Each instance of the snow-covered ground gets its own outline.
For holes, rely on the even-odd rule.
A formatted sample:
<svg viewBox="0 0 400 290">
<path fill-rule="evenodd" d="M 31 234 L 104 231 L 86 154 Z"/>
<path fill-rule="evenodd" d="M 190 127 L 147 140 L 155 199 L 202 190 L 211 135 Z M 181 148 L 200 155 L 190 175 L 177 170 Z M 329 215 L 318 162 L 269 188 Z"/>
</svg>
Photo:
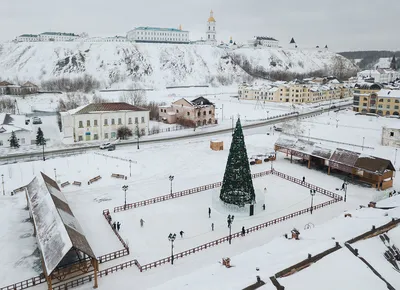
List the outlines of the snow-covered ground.
<svg viewBox="0 0 400 290">
<path fill-rule="evenodd" d="M 278 116 L 290 112 L 297 111 L 301 113 L 335 104 L 335 101 L 315 104 L 298 105 L 294 106 L 284 103 L 271 103 L 259 104 L 255 101 L 239 101 L 237 98 L 231 97 L 236 95 L 237 91 L 237 87 L 230 86 L 226 87 L 192 88 L 168 89 L 147 92 L 147 101 L 163 102 L 169 104 L 181 98 L 185 98 L 191 100 L 201 95 L 205 96 L 215 103 L 216 107 L 216 117 L 218 124 L 198 128 L 194 131 L 190 129 L 158 133 L 150 136 L 145 136 L 142 140 L 148 139 L 167 138 L 177 136 L 197 134 L 198 132 L 213 131 L 230 128 L 233 120 L 240 116 L 244 124 L 249 124 L 269 117 Z M 12 98 L 17 101 L 20 114 L 33 114 L 41 117 L 43 124 L 32 126 L 32 137 L 35 141 L 38 126 L 43 130 L 45 138 L 50 140 L 46 145 L 46 150 L 67 148 L 73 146 L 98 145 L 103 141 L 96 141 L 80 143 L 74 143 L 66 139 L 62 139 L 62 134 L 59 130 L 56 115 L 51 115 L 40 112 L 55 112 L 59 98 L 66 99 L 66 94 L 40 94 L 38 95 L 33 95 L 22 98 L 17 96 Z M 32 146 L 22 146 L 17 149 L 1 148 L 0 153 L 4 154 L 25 153 L 37 151 L 41 151 L 43 149 L 34 145 Z M 125 92 L 101 92 L 101 97 L 111 102 L 119 101 L 120 97 Z M 177 126 L 165 124 L 161 122 L 151 121 L 148 130 L 169 128 Z M 90 100 L 94 96 L 89 94 L 85 96 Z M 341 102 L 344 100 L 336 100 Z"/>
<path fill-rule="evenodd" d="M 31 223 L 25 221 L 29 216 L 23 194 L 9 195 L 12 190 L 29 182 L 42 171 L 51 177 L 55 176 L 59 183 L 81 181 L 82 187 L 70 185 L 62 189 L 97 256 L 120 249 L 121 245 L 101 215 L 103 209 L 110 208 L 114 220 L 122 222 L 121 236 L 128 241 L 131 251 L 129 256 L 101 265 L 107 267 L 136 258 L 143 264 L 169 256 L 170 246 L 167 236 L 171 232 L 185 231 L 184 237 L 176 240 L 174 249 L 178 252 L 227 235 L 226 217 L 213 202 L 212 196 L 219 193 L 211 190 L 145 207 L 114 214 L 111 209 L 124 203 L 123 185 L 128 185 L 127 198 L 128 203 L 169 193 L 169 175 L 174 175 L 173 192 L 211 183 L 222 180 L 229 149 L 231 137 L 229 133 L 217 137 L 224 142 L 225 151 L 212 151 L 209 147 L 210 138 L 200 138 L 156 144 L 142 144 L 139 151 L 134 145 L 111 152 L 100 152 L 111 157 L 100 156 L 96 152 L 61 158 L 0 166 L 0 174 L 4 175 L 5 196 L 0 195 L 0 213 L 7 226 L 0 228 L 0 256 L 6 258 L 0 259 L 1 287 L 39 274 L 33 268 L 39 257 L 31 255 L 36 247 Z M 234 240 L 231 245 L 224 244 L 175 261 L 174 266 L 167 265 L 141 273 L 134 267 L 101 279 L 99 289 L 109 289 L 117 286 L 121 289 L 130 289 L 133 279 L 138 289 L 180 289 L 187 285 L 188 289 L 241 289 L 255 282 L 255 276 L 261 274 L 263 281 L 278 271 L 304 259 L 308 253 L 315 254 L 333 246 L 335 241 L 343 242 L 370 229 L 372 225 L 380 226 L 400 214 L 394 209 L 386 217 L 382 211 L 372 209 L 354 210 L 372 200 L 381 200 L 386 193 L 349 184 L 347 203 L 341 202 L 316 211 L 311 215 L 303 215 Z M 254 179 L 254 185 L 266 202 L 266 212 L 260 211 L 253 217 L 236 217 L 233 226 L 233 232 L 239 231 L 242 226 L 249 227 L 309 206 L 311 201 L 308 189 L 273 176 Z M 376 147 L 368 154 L 383 155 L 386 149 L 379 146 L 373 130 L 362 129 L 377 123 L 376 128 L 387 122 L 396 120 L 380 118 L 370 121 L 369 117 L 355 116 L 353 112 L 340 112 L 339 131 L 335 126 L 323 124 L 337 115 L 332 112 L 313 119 L 311 137 L 326 138 L 351 143 L 357 140 L 359 132 L 368 132 L 364 145 Z M 283 154 L 278 153 L 278 158 L 273 164 L 275 169 L 298 178 L 306 177 L 306 181 L 340 194 L 336 189 L 341 186 L 342 180 L 288 161 Z M 280 133 L 266 135 L 268 128 L 258 128 L 244 131 L 248 156 L 270 152 Z M 301 231 L 300 241 L 287 240 L 281 237 L 294 227 Z M 226 269 L 218 263 L 222 257 L 231 257 L 234 268 Z M 270 169 L 270 162 L 250 167 L 254 173 Z M 128 175 L 128 180 L 110 178 L 112 173 Z M 87 181 L 97 175 L 104 177 L 99 181 L 87 186 Z M 329 200 L 324 196 L 317 194 L 314 204 Z M 145 226 L 140 229 L 139 218 L 145 219 Z M 302 121 L 301 126 L 308 126 L 310 118 Z M 352 218 L 343 218 L 346 211 L 352 213 Z M 212 207 L 212 217 L 208 219 L 208 207 Z M 80 289 L 90 289 L 92 285 L 86 284 Z M 211 222 L 215 223 L 215 232 L 211 231 Z M 394 188 L 399 188 L 399 183 L 395 178 Z M 133 160 L 130 174 L 129 159 Z M 46 289 L 45 284 L 36 289 Z M 303 230 L 307 224 L 311 229 Z M 265 186 L 268 193 L 262 193 Z M 394 154 L 388 158 L 394 160 Z"/>
</svg>

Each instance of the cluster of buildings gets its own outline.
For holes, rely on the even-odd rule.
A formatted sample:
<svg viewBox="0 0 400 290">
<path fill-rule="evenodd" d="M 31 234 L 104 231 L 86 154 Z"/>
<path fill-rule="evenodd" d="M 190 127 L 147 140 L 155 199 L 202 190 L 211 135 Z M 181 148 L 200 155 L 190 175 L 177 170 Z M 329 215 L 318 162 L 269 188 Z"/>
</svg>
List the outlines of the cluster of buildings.
<svg viewBox="0 0 400 290">
<path fill-rule="evenodd" d="M 380 83 L 384 84 L 388 84 L 395 81 L 400 79 L 400 72 L 392 69 L 390 68 L 381 68 L 377 67 L 376 69 L 370 70 L 365 70 L 357 73 L 357 78 L 359 81 L 372 82 Z"/>
<path fill-rule="evenodd" d="M 127 32 L 126 36 L 100 37 L 90 37 L 85 33 L 80 34 L 57 32 L 46 32 L 38 34 L 23 34 L 15 38 L 15 42 L 66 42 L 71 41 L 94 42 L 123 42 L 154 43 L 163 43 L 186 44 L 192 43 L 195 44 L 204 44 L 217 45 L 217 38 L 216 21 L 212 10 L 206 24 L 206 31 L 205 38 L 198 41 L 190 41 L 189 35 L 189 31 L 183 30 L 181 25 L 177 28 L 147 27 L 137 27 Z"/>
<path fill-rule="evenodd" d="M 38 86 L 30 82 L 27 82 L 21 85 L 16 85 L 6 81 L 0 81 L 0 95 L 19 95 L 34 94 L 38 92 Z"/>
<path fill-rule="evenodd" d="M 268 84 L 260 85 L 251 85 L 244 83 L 238 86 L 238 98 L 242 100 L 258 100 L 264 102 L 275 102 L 301 104 L 302 103 L 314 103 L 329 100 L 346 98 L 351 96 L 351 88 L 347 85 L 339 81 L 335 78 L 314 78 L 310 79 L 306 79 L 301 81 L 297 80 L 288 82 L 279 81 Z"/>
<path fill-rule="evenodd" d="M 163 43 L 186 44 L 203 44 L 214 45 L 223 48 L 234 48 L 246 46 L 256 48 L 279 48 L 279 41 L 273 37 L 267 36 L 256 36 L 247 42 L 247 44 L 238 45 L 233 41 L 231 37 L 229 42 L 217 41 L 217 33 L 216 22 L 213 11 L 211 11 L 206 23 L 205 36 L 199 40 L 191 41 L 189 35 L 190 31 L 183 30 L 181 25 L 177 28 L 149 27 L 137 27 L 127 32 L 125 36 L 95 37 L 91 37 L 86 33 L 79 34 L 59 32 L 45 32 L 38 34 L 23 34 L 15 38 L 15 42 L 66 42 L 70 41 L 91 42 L 127 42 L 150 43 Z M 297 45 L 292 37 L 290 44 L 294 49 Z"/>
</svg>

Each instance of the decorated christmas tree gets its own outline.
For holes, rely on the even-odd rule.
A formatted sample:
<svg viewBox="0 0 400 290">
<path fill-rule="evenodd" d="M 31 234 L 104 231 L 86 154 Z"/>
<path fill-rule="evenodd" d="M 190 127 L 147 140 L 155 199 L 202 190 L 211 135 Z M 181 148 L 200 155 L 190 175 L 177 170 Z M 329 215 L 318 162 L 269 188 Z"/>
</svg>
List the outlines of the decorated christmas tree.
<svg viewBox="0 0 400 290">
<path fill-rule="evenodd" d="M 252 181 L 250 168 L 242 129 L 240 119 L 238 119 L 232 139 L 231 145 L 220 194 L 220 199 L 224 202 L 242 207 L 246 204 L 251 204 L 255 202 L 255 193 Z"/>
</svg>

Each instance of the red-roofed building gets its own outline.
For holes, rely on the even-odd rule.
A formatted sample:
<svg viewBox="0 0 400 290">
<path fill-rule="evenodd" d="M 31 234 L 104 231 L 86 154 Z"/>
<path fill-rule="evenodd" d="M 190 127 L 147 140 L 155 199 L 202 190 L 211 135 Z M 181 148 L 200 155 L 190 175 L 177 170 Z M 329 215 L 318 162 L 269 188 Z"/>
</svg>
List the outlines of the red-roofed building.
<svg viewBox="0 0 400 290">
<path fill-rule="evenodd" d="M 125 126 L 129 128 L 135 133 L 138 128 L 141 135 L 145 135 L 149 128 L 149 110 L 121 102 L 115 103 L 95 103 L 87 105 L 65 112 L 61 112 L 62 120 L 62 130 L 64 134 L 64 138 L 73 138 L 74 142 L 91 141 L 99 140 L 100 141 L 109 141 L 117 139 L 117 132 L 118 128 Z"/>
</svg>

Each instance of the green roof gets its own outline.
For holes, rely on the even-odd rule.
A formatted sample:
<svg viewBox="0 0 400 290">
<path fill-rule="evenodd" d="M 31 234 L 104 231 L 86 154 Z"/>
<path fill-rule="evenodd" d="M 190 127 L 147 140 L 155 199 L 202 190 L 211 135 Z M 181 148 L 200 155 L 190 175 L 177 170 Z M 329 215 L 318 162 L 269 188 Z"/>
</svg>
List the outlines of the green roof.
<svg viewBox="0 0 400 290">
<path fill-rule="evenodd" d="M 167 28 L 151 27 L 137 27 L 133 30 L 140 30 L 157 31 L 163 31 L 180 32 L 188 32 L 188 31 L 176 29 L 177 28 Z"/>
<path fill-rule="evenodd" d="M 38 37 L 38 35 L 28 34 L 24 34 L 20 35 L 20 37 Z"/>
<path fill-rule="evenodd" d="M 41 35 L 52 35 L 67 36 L 79 36 L 74 34 L 75 33 L 69 33 L 53 32 L 43 32 L 45 33 L 41 33 Z"/>
</svg>

